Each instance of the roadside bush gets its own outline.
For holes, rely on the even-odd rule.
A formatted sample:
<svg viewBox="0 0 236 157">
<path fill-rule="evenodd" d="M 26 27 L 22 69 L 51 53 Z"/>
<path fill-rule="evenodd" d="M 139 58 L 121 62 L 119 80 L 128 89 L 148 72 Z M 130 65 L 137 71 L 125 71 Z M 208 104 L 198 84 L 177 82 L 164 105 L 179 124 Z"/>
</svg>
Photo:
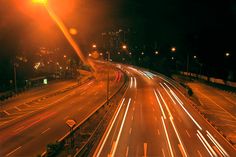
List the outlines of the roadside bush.
<svg viewBox="0 0 236 157">
<path fill-rule="evenodd" d="M 57 142 L 53 144 L 48 144 L 47 147 L 47 156 L 49 157 L 53 157 L 57 155 L 62 148 L 62 144 L 58 142 Z"/>
</svg>

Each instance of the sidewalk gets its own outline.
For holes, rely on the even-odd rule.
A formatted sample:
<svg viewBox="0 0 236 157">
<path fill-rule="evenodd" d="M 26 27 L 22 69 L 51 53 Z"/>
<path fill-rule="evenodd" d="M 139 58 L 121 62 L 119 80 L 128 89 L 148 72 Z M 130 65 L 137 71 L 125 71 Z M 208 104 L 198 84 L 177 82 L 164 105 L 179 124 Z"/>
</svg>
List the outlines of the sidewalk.
<svg viewBox="0 0 236 157">
<path fill-rule="evenodd" d="M 203 113 L 206 118 L 211 122 L 212 122 L 215 127 L 235 145 L 236 145 L 236 94 L 230 93 L 213 87 L 197 81 L 196 81 L 186 83 L 193 91 L 194 95 L 198 98 L 200 105 L 197 106 L 201 113 Z"/>
</svg>

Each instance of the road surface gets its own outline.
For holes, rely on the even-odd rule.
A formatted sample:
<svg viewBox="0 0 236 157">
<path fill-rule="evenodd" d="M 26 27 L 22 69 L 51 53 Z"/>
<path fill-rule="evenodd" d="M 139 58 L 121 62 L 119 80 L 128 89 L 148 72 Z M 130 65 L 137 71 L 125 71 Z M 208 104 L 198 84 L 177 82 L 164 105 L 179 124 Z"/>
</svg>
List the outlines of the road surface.
<svg viewBox="0 0 236 157">
<path fill-rule="evenodd" d="M 46 148 L 46 144 L 53 143 L 66 134 L 69 130 L 69 127 L 65 124 L 66 120 L 71 119 L 75 120 L 78 123 L 85 119 L 92 112 L 102 104 L 106 99 L 106 79 L 103 78 L 97 81 L 93 80 L 75 89 L 44 100 L 39 102 L 34 103 L 25 108 L 20 108 L 21 112 L 27 112 L 35 108 L 40 109 L 35 112 L 28 114 L 24 114 L 24 116 L 13 120 L 10 124 L 4 125 L 0 127 L 0 156 L 22 156 L 27 157 L 36 156 L 42 153 Z M 117 71 L 115 71 L 109 75 L 111 81 L 110 85 L 111 89 L 110 93 L 114 93 L 122 84 L 123 78 L 119 80 L 120 82 L 117 81 Z"/>
<path fill-rule="evenodd" d="M 153 156 L 157 157 L 176 156 L 203 157 L 214 156 L 235 156 L 236 151 L 190 104 L 188 99 L 169 81 L 162 77 L 140 69 L 130 68 L 125 68 L 130 78 L 130 85 L 123 98 L 114 116 L 96 150 L 93 157 L 126 157 Z"/>
</svg>

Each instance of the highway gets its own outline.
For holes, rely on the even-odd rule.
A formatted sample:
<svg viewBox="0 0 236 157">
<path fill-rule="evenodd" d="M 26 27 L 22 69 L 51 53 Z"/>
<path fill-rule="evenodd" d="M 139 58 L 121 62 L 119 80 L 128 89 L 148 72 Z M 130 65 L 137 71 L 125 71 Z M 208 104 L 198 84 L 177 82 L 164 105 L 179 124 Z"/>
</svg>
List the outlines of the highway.
<svg viewBox="0 0 236 157">
<path fill-rule="evenodd" d="M 20 156 L 27 157 L 36 156 L 40 154 L 45 151 L 47 144 L 55 142 L 66 134 L 69 130 L 69 127 L 65 124 L 66 120 L 71 119 L 75 120 L 78 123 L 87 118 L 89 114 L 98 108 L 106 99 L 106 87 L 107 85 L 106 80 L 107 76 L 102 73 L 98 80 L 93 80 L 85 84 L 74 89 L 46 99 L 39 102 L 31 103 L 33 104 L 28 105 L 28 108 L 20 108 L 21 112 L 29 112 L 28 114 L 24 114 L 22 117 L 14 119 L 9 123 L 5 124 L 0 127 L 0 156 Z M 110 88 L 111 86 L 110 94 L 114 93 L 121 85 L 124 80 L 120 71 L 112 69 L 114 70 L 110 75 Z M 117 80 L 118 73 L 120 78 L 121 79 Z M 34 112 L 31 112 L 30 111 L 34 110 Z M 37 108 L 37 110 L 33 109 Z"/>
<path fill-rule="evenodd" d="M 168 79 L 143 70 L 125 66 L 124 68 L 129 76 L 129 87 L 120 103 L 118 108 L 114 116 L 102 138 L 93 156 L 96 157 L 128 157 L 144 156 L 165 157 L 169 156 L 198 157 L 224 157 L 235 156 L 236 151 L 198 112 L 190 103 L 190 101 L 176 88 L 175 84 Z"/>
</svg>

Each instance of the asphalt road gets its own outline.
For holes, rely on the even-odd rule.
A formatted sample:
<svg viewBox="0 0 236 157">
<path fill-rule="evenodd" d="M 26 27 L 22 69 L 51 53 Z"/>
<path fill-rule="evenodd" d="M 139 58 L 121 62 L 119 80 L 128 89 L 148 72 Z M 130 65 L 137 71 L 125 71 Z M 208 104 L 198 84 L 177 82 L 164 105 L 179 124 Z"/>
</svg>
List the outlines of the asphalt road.
<svg viewBox="0 0 236 157">
<path fill-rule="evenodd" d="M 138 69 L 124 67 L 129 75 L 130 81 L 130 86 L 126 92 L 114 116 L 96 150 L 93 157 L 111 157 L 115 156 L 120 157 L 152 156 L 156 157 L 175 156 L 187 156 L 192 157 L 196 156 L 200 157 L 231 156 L 235 156 L 236 150 L 210 125 L 190 103 L 188 99 L 178 90 L 172 82 L 160 76 Z"/>
<path fill-rule="evenodd" d="M 200 103 L 201 104 L 197 106 L 200 111 L 205 114 L 206 117 L 218 128 L 236 145 L 236 131 L 235 133 L 236 127 L 236 94 L 230 93 L 207 85 L 196 81 L 188 83 L 188 84 L 191 88 L 198 99 Z"/>
<path fill-rule="evenodd" d="M 95 81 L 91 81 L 86 84 L 75 89 L 61 94 L 30 105 L 30 109 L 28 108 L 21 108 L 21 110 L 26 112 L 34 107 L 41 108 L 35 112 L 29 114 L 25 114 L 24 116 L 14 120 L 9 125 L 4 125 L 0 127 L 0 156 L 18 156 L 29 157 L 38 155 L 42 153 L 45 149 L 47 144 L 53 143 L 57 140 L 65 135 L 69 131 L 69 127 L 64 123 L 69 119 L 74 119 L 78 123 L 85 119 L 92 112 L 103 103 L 106 99 L 106 75 L 102 74 L 105 77 Z M 110 75 L 110 85 L 111 89 L 110 93 L 114 92 L 120 87 L 123 78 L 117 82 L 117 78 L 118 74 L 117 71 L 113 71 Z"/>
</svg>

